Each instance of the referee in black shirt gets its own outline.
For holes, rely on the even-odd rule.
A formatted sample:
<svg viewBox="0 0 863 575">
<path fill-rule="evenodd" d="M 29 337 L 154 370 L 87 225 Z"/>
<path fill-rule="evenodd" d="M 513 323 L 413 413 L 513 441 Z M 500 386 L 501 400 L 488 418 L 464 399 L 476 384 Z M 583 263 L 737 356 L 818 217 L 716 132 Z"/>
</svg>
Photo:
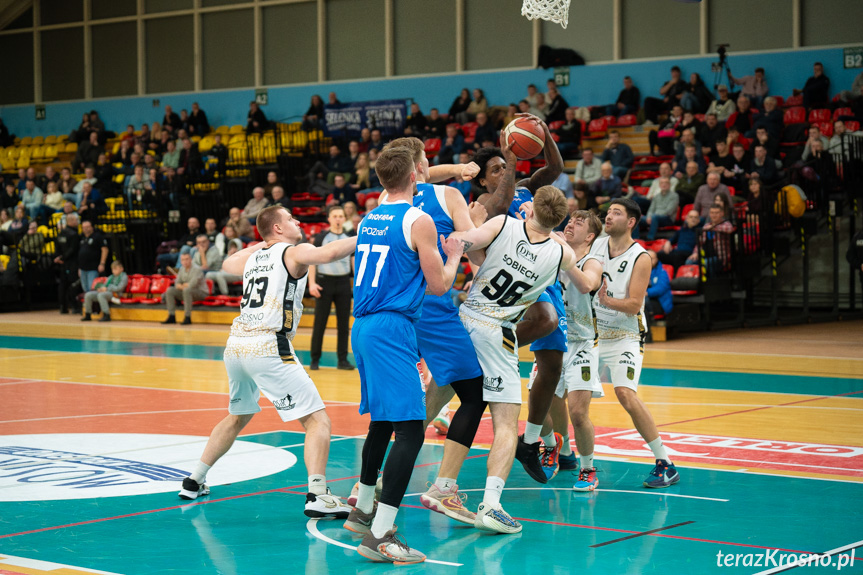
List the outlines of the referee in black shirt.
<svg viewBox="0 0 863 575">
<path fill-rule="evenodd" d="M 338 369 L 352 370 L 356 368 L 347 360 L 348 340 L 350 328 L 349 323 L 351 314 L 353 255 L 327 264 L 309 267 L 309 292 L 316 298 L 314 325 L 311 344 L 311 370 L 317 370 L 322 352 L 322 343 L 332 303 L 335 303 L 337 323 L 337 345 Z M 345 213 L 340 205 L 332 205 L 328 210 L 329 231 L 317 234 L 314 243 L 317 247 L 355 235 L 353 231 L 349 233 L 344 231 Z"/>
</svg>

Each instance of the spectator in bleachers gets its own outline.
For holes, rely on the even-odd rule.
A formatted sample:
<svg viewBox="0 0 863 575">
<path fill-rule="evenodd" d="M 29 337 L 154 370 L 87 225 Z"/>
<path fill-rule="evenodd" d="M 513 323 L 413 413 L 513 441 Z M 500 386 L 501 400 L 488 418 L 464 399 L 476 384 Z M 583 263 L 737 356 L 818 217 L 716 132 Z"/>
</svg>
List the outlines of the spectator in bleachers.
<svg viewBox="0 0 863 575">
<path fill-rule="evenodd" d="M 751 107 L 749 99 L 742 95 L 737 98 L 737 111 L 731 114 L 726 122 L 726 126 L 729 130 L 733 127 L 737 129 L 741 134 L 745 134 L 752 128 L 754 119 L 754 113 Z"/>
<path fill-rule="evenodd" d="M 218 270 L 205 272 L 205 279 L 213 281 L 221 295 L 229 295 L 229 288 L 228 284 L 240 281 L 243 277 L 239 275 L 230 274 L 221 270 L 221 266 L 224 260 L 243 248 L 242 243 L 238 238 L 233 238 L 227 244 L 227 251 L 224 258 L 220 261 Z"/>
<path fill-rule="evenodd" d="M 645 312 L 649 322 L 657 316 L 669 314 L 673 307 L 673 297 L 671 291 L 671 282 L 666 271 L 661 264 L 657 253 L 653 250 L 648 250 L 648 254 L 651 262 L 651 270 L 645 305 Z"/>
<path fill-rule="evenodd" d="M 61 170 L 61 175 L 58 183 L 58 187 L 66 199 L 70 199 L 70 194 L 74 194 L 74 188 L 77 182 L 72 176 L 70 168 L 64 166 Z"/>
<path fill-rule="evenodd" d="M 362 128 L 360 133 L 359 148 L 359 152 L 370 152 L 371 136 L 371 130 L 366 127 Z M 443 133 L 443 131 L 440 132 Z"/>
<path fill-rule="evenodd" d="M 213 144 L 208 153 L 209 157 L 214 158 L 216 161 L 215 175 L 220 176 L 224 174 L 226 164 L 228 157 L 228 150 L 222 141 L 222 137 L 221 134 L 215 134 L 213 140 Z"/>
<path fill-rule="evenodd" d="M 191 325 L 191 314 L 193 303 L 204 299 L 208 296 L 208 289 L 203 270 L 198 266 L 194 265 L 191 253 L 181 254 L 180 260 L 181 266 L 177 272 L 175 284 L 168 288 L 162 298 L 167 307 L 168 317 L 162 324 L 176 324 L 175 314 L 177 301 L 183 301 L 184 317 L 182 325 Z"/>
<path fill-rule="evenodd" d="M 751 178 L 748 183 L 748 194 L 746 199 L 747 205 L 747 210 L 749 214 L 753 214 L 757 216 L 762 212 L 764 205 L 764 200 L 761 188 L 761 181 L 757 178 Z"/>
<path fill-rule="evenodd" d="M 725 139 L 720 139 L 715 142 L 716 150 L 709 155 L 709 161 L 706 172 L 707 174 L 716 173 L 722 177 L 725 171 L 731 168 L 733 164 L 734 158 L 729 149 Z"/>
<path fill-rule="evenodd" d="M 518 107 L 515 103 L 510 103 L 507 108 L 507 111 L 501 123 L 501 127 L 505 127 L 515 120 L 519 111 Z"/>
<path fill-rule="evenodd" d="M 281 205 L 290 211 L 291 202 L 287 197 L 285 193 L 284 188 L 280 186 L 275 186 L 272 188 L 271 195 L 272 199 L 271 203 L 272 205 L 276 204 Z"/>
<path fill-rule="evenodd" d="M 271 203 L 264 197 L 264 187 L 256 186 L 252 191 L 252 198 L 247 203 L 243 210 L 243 217 L 249 220 L 250 223 L 254 224 L 258 214 Z"/>
<path fill-rule="evenodd" d="M 601 175 L 600 179 L 596 181 L 591 189 L 591 196 L 594 203 L 598 206 L 599 210 L 604 212 L 607 208 L 608 203 L 612 200 L 623 196 L 621 179 L 615 174 L 611 163 L 606 161 L 601 164 Z"/>
<path fill-rule="evenodd" d="M 739 78 L 734 78 L 729 69 L 728 74 L 729 82 L 734 85 L 742 86 L 740 93 L 748 98 L 752 106 L 757 109 L 761 109 L 769 90 L 768 84 L 765 79 L 765 73 L 763 68 L 759 67 L 754 70 L 754 75 L 746 76 Z"/>
<path fill-rule="evenodd" d="M 49 180 L 46 192 L 43 197 L 42 204 L 38 218 L 41 222 L 50 223 L 52 214 L 62 211 L 65 200 L 62 193 L 60 193 L 55 182 Z"/>
<path fill-rule="evenodd" d="M 421 111 L 418 103 L 415 102 L 411 104 L 411 112 L 409 117 L 406 122 L 405 127 L 404 134 L 410 136 L 415 136 L 422 139 L 428 125 L 428 121 Z"/>
<path fill-rule="evenodd" d="M 535 104 L 529 106 L 527 112 L 539 118 L 544 121 L 546 119 L 546 115 L 548 107 L 545 101 L 545 96 L 541 93 L 537 93 L 535 96 Z"/>
<path fill-rule="evenodd" d="M 42 251 L 45 245 L 45 239 L 38 229 L 39 225 L 36 221 L 31 220 L 28 225 L 27 232 L 18 242 L 19 248 L 26 259 L 35 260 L 41 257 Z"/>
<path fill-rule="evenodd" d="M 674 145 L 679 135 L 678 129 L 683 117 L 683 108 L 678 104 L 672 107 L 671 111 L 665 121 L 660 125 L 658 130 L 651 130 L 648 135 L 649 146 L 651 155 L 656 155 L 655 149 L 658 148 L 661 155 L 669 155 L 674 153 Z"/>
<path fill-rule="evenodd" d="M 814 163 L 814 168 L 819 177 L 822 181 L 829 182 L 835 178 L 836 174 L 836 166 L 832 154 L 827 151 L 826 147 L 822 144 L 821 140 L 815 140 L 811 142 L 809 162 Z"/>
<path fill-rule="evenodd" d="M 356 225 L 359 217 L 357 204 L 353 201 L 347 201 L 341 205 L 345 215 L 345 221 L 343 225 L 346 232 L 354 232 L 356 229 Z"/>
<path fill-rule="evenodd" d="M 380 130 L 375 128 L 371 130 L 370 136 L 370 140 L 368 144 L 368 150 L 374 149 L 381 152 L 386 144 L 382 137 L 382 134 Z"/>
<path fill-rule="evenodd" d="M 634 86 L 630 76 L 625 76 L 623 80 L 624 87 L 620 92 L 615 103 L 606 107 L 606 115 L 618 117 L 622 115 L 635 114 L 638 112 L 640 105 L 640 92 L 638 88 Z"/>
<path fill-rule="evenodd" d="M 718 121 L 724 124 L 728 119 L 736 110 L 736 106 L 734 102 L 730 97 L 728 88 L 725 84 L 720 84 L 717 89 L 719 95 L 718 99 L 713 100 L 707 110 L 707 114 L 715 114 Z"/>
<path fill-rule="evenodd" d="M 78 208 L 78 213 L 80 214 L 82 221 L 90 221 L 95 224 L 98 217 L 108 210 L 100 191 L 86 183 L 83 189 L 81 202 Z M 143 201 L 146 207 L 152 205 L 151 193 L 149 196 L 144 196 Z"/>
<path fill-rule="evenodd" d="M 229 218 L 225 226 L 234 228 L 234 234 L 246 244 L 254 240 L 254 232 L 247 218 L 242 217 L 242 212 L 240 208 L 236 207 L 232 207 L 229 212 Z"/>
<path fill-rule="evenodd" d="M 77 209 L 75 205 L 70 201 L 66 200 L 63 207 L 61 216 L 57 223 L 58 230 L 63 230 L 66 226 L 66 221 L 69 215 L 73 214 L 77 216 Z"/>
<path fill-rule="evenodd" d="M 101 233 L 95 229 L 93 223 L 84 219 L 81 223 L 82 234 L 78 251 L 78 263 L 82 288 L 85 292 L 90 289 L 95 279 L 105 271 L 109 250 L 107 241 Z"/>
<path fill-rule="evenodd" d="M 309 171 L 307 178 L 313 185 L 316 180 L 321 180 L 325 179 L 329 185 L 333 184 L 337 174 L 341 174 L 347 179 L 351 177 L 353 173 L 353 165 L 349 157 L 341 152 L 340 148 L 336 145 L 331 145 L 329 149 L 329 155 L 326 165 L 320 161 L 316 162 Z"/>
<path fill-rule="evenodd" d="M 77 214 L 71 213 L 66 216 L 65 225 L 60 231 L 55 241 L 56 247 L 56 256 L 53 262 L 59 266 L 58 299 L 60 306 L 60 313 L 65 314 L 69 312 L 70 302 L 73 309 L 77 306 L 77 300 L 71 292 L 71 286 L 79 279 L 78 270 L 78 257 L 80 242 L 80 238 L 78 234 L 79 219 Z"/>
<path fill-rule="evenodd" d="M 583 183 L 590 187 L 601 178 L 601 162 L 595 158 L 593 150 L 589 148 L 584 148 L 582 155 L 582 159 L 577 162 L 575 173 L 575 184 Z"/>
<path fill-rule="evenodd" d="M 180 129 L 185 131 L 187 133 L 192 133 L 193 129 L 188 111 L 185 109 L 181 109 L 180 116 Z"/>
<path fill-rule="evenodd" d="M 175 133 L 183 126 L 179 116 L 173 111 L 171 105 L 166 105 L 164 109 L 164 113 L 161 124 L 163 130 L 167 130 L 173 133 Z"/>
<path fill-rule="evenodd" d="M 188 138 L 182 139 L 182 148 L 180 152 L 179 163 L 177 170 L 177 174 L 189 178 L 196 174 L 200 174 L 203 167 L 203 160 L 197 145 Z"/>
<path fill-rule="evenodd" d="M 133 175 L 126 178 L 125 183 L 125 194 L 127 202 L 129 206 L 141 206 L 147 203 L 152 203 L 155 196 L 154 189 L 154 185 L 151 181 L 148 174 L 145 170 L 144 166 L 140 164 L 134 167 Z"/>
<path fill-rule="evenodd" d="M 134 143 L 139 144 L 145 148 L 145 149 L 149 149 L 150 144 L 152 136 L 149 125 L 145 122 L 141 127 L 141 134 L 136 137 Z"/>
<path fill-rule="evenodd" d="M 12 222 L 12 218 L 9 211 L 6 209 L 0 209 L 0 232 L 7 232 Z"/>
<path fill-rule="evenodd" d="M 167 150 L 168 141 L 174 141 L 174 135 L 167 130 L 162 130 L 159 125 L 158 137 L 152 139 L 150 145 L 150 151 L 155 153 L 158 156 L 162 156 Z"/>
<path fill-rule="evenodd" d="M 701 153 L 699 142 L 692 140 L 686 141 L 679 150 L 682 154 L 678 153 L 672 163 L 672 167 L 674 174 L 679 180 L 683 178 L 685 170 L 685 166 L 690 162 L 696 163 L 699 173 L 705 174 L 707 166 Z M 691 135 L 686 137 L 693 138 Z"/>
<path fill-rule="evenodd" d="M 84 170 L 84 177 L 77 182 L 73 188 L 72 196 L 63 194 L 68 199 L 74 201 L 76 205 L 81 205 L 81 198 L 83 194 L 83 188 L 85 183 L 89 183 L 92 187 L 97 184 L 97 180 L 95 176 L 95 169 L 94 165 L 88 165 Z"/>
<path fill-rule="evenodd" d="M 49 182 L 54 182 L 55 184 L 59 184 L 60 178 L 59 174 L 57 174 L 53 166 L 50 165 L 46 167 L 45 174 L 37 178 L 37 186 L 45 190 L 46 190 Z"/>
<path fill-rule="evenodd" d="M 765 147 L 759 143 L 754 146 L 754 157 L 751 164 L 749 175 L 750 178 L 757 176 L 765 186 L 769 186 L 775 183 L 779 180 L 780 176 L 775 160 L 767 155 L 767 151 Z"/>
<path fill-rule="evenodd" d="M 671 226 L 675 223 L 679 206 L 679 197 L 677 193 L 672 191 L 670 178 L 661 176 L 658 180 L 659 193 L 652 198 L 648 209 L 640 227 L 648 229 L 647 239 L 653 242 L 660 227 Z M 637 230 L 632 230 L 635 232 L 634 237 L 638 237 Z"/>
<path fill-rule="evenodd" d="M 12 211 L 18 204 L 20 200 L 20 196 L 16 187 L 11 182 L 7 182 L 4 187 L 4 192 L 0 198 L 0 209 L 7 211 L 7 213 L 11 215 Z"/>
<path fill-rule="evenodd" d="M 555 180 L 552 185 L 557 188 L 563 192 L 566 198 L 573 198 L 573 183 L 568 173 L 562 171 Z"/>
<path fill-rule="evenodd" d="M 716 154 L 716 143 L 719 141 L 726 142 L 727 136 L 727 130 L 723 123 L 719 123 L 717 115 L 709 113 L 705 116 L 705 122 L 700 125 L 696 132 L 696 139 L 703 145 L 703 151 L 709 154 Z"/>
<path fill-rule="evenodd" d="M 455 163 L 455 159 L 465 150 L 464 136 L 461 130 L 459 130 L 457 124 L 450 124 L 446 126 L 446 137 L 443 139 L 441 149 L 435 159 L 435 164 L 444 164 Z"/>
<path fill-rule="evenodd" d="M 718 272 L 727 270 L 730 264 L 731 248 L 731 242 L 729 236 L 736 227 L 726 219 L 722 206 L 714 204 L 709 209 L 708 221 L 704 224 L 701 234 L 701 247 L 706 255 L 702 265 L 706 268 L 706 274 L 708 278 L 714 275 Z M 685 262 L 693 264 L 699 263 L 700 251 L 697 245 Z M 714 232 L 709 234 L 704 232 Z"/>
<path fill-rule="evenodd" d="M 639 194 L 633 194 L 632 199 L 638 204 L 642 211 L 642 213 L 646 213 L 650 206 L 651 201 L 660 193 L 660 180 L 664 178 L 668 179 L 670 191 L 675 192 L 679 179 L 674 176 L 670 163 L 664 162 L 659 165 L 659 177 L 652 181 L 647 194 L 643 196 Z"/>
<path fill-rule="evenodd" d="M 530 107 L 536 107 L 538 102 L 537 97 L 538 91 L 536 85 L 531 83 L 527 87 L 527 96 L 525 99 Z"/>
<path fill-rule="evenodd" d="M 25 188 L 21 195 L 21 201 L 30 219 L 36 219 L 38 216 L 42 205 L 43 195 L 43 190 L 37 187 L 35 181 L 31 179 L 27 179 L 25 183 Z"/>
<path fill-rule="evenodd" d="M 123 264 L 118 260 L 114 260 L 110 265 L 112 273 L 107 279 L 104 284 L 91 291 L 86 291 L 84 299 L 84 309 L 85 313 L 80 321 L 91 321 L 91 316 L 94 302 L 98 302 L 103 315 L 99 321 L 103 322 L 107 322 L 111 321 L 110 310 L 110 304 L 113 298 L 116 298 L 125 292 L 128 282 L 128 277 L 124 270 Z"/>
<path fill-rule="evenodd" d="M 699 167 L 697 161 L 689 161 L 685 167 L 685 173 L 681 175 L 677 174 L 679 181 L 676 190 L 680 197 L 680 201 L 682 205 L 693 203 L 698 190 L 706 181 L 705 175 L 699 171 Z"/>
<path fill-rule="evenodd" d="M 30 220 L 26 213 L 25 205 L 19 204 L 14 210 L 12 222 L 8 227 L 8 231 L 16 237 L 22 236 L 26 233 Z"/>
<path fill-rule="evenodd" d="M 23 168 L 18 168 L 18 178 L 16 186 L 19 192 L 23 192 L 26 188 L 26 182 L 30 179 L 35 180 L 35 177 L 31 178 L 28 174 L 35 174 L 35 170 L 32 168 L 27 169 Z"/>
<path fill-rule="evenodd" d="M 343 174 L 337 174 L 335 177 L 334 186 L 332 193 L 332 198 L 328 203 L 328 205 L 340 205 L 349 202 L 356 202 L 356 192 L 347 182 Z"/>
<path fill-rule="evenodd" d="M 728 135 L 726 139 L 727 143 L 733 147 L 734 144 L 738 143 L 742 145 L 747 152 L 751 146 L 751 140 L 745 137 L 741 134 L 736 126 L 731 126 L 728 130 Z"/>
<path fill-rule="evenodd" d="M 694 135 L 697 134 L 702 124 L 703 123 L 696 118 L 694 113 L 690 111 L 685 111 L 678 127 L 681 137 L 684 132 L 690 132 Z"/>
<path fill-rule="evenodd" d="M 251 101 L 249 107 L 249 111 L 247 115 L 247 120 L 246 133 L 259 133 L 264 131 L 269 128 L 269 123 L 264 113 L 255 101 Z"/>
<path fill-rule="evenodd" d="M 752 144 L 757 144 L 759 143 L 765 147 L 769 156 L 775 159 L 779 159 L 780 150 L 780 146 L 778 141 L 770 135 L 765 127 L 758 127 L 755 131 L 755 139 Z"/>
<path fill-rule="evenodd" d="M 196 243 L 195 247 L 192 251 L 192 260 L 195 265 L 200 267 L 204 272 L 211 271 L 218 271 L 221 267 L 222 261 L 222 256 L 217 246 L 211 242 L 206 233 L 201 233 L 196 238 Z"/>
<path fill-rule="evenodd" d="M 570 213 L 576 210 L 596 209 L 596 206 L 590 193 L 590 189 L 585 182 L 576 182 L 573 187 L 573 198 L 567 200 Z"/>
<path fill-rule="evenodd" d="M 714 204 L 716 195 L 721 195 L 724 197 L 726 206 L 730 206 L 732 202 L 729 189 L 726 185 L 721 183 L 721 179 L 718 173 L 713 172 L 707 175 L 705 184 L 699 187 L 693 203 L 693 209 L 699 212 L 702 218 L 706 218 L 710 206 Z"/>
<path fill-rule="evenodd" d="M 581 123 L 575 118 L 575 108 L 566 108 L 564 115 L 564 124 L 552 131 L 559 137 L 558 148 L 561 154 L 565 158 L 569 158 L 576 157 L 581 143 Z"/>
<path fill-rule="evenodd" d="M 205 221 L 205 227 L 203 233 L 209 241 L 218 251 L 220 257 L 224 257 L 227 247 L 227 240 L 224 234 L 218 230 L 217 224 L 215 218 L 207 218 Z M 196 247 L 197 245 L 197 237 L 196 239 Z"/>
<path fill-rule="evenodd" d="M 481 112 L 487 112 L 489 107 L 488 103 L 484 94 L 483 90 L 476 88 L 472 91 L 472 96 L 473 98 L 469 103 L 466 110 L 461 112 L 457 113 L 455 118 L 458 123 L 464 124 L 475 120 L 477 114 Z"/>
<path fill-rule="evenodd" d="M 375 209 L 379 205 L 379 201 L 377 197 L 370 197 L 366 199 L 364 206 L 364 212 L 367 213 Z M 464 192 L 461 193 L 464 195 Z M 470 182 L 465 182 L 468 183 Z"/>
<path fill-rule="evenodd" d="M 763 102 L 764 112 L 757 116 L 753 122 L 753 128 L 757 130 L 760 127 L 764 127 L 771 136 L 777 140 L 781 137 L 784 126 L 783 117 L 783 111 L 778 108 L 776 99 L 772 97 L 766 97 Z M 750 137 L 747 133 L 747 137 Z"/>
<path fill-rule="evenodd" d="M 565 113 L 569 106 L 568 102 L 563 97 L 556 88 L 556 87 L 548 91 L 548 110 L 546 116 L 546 122 L 548 123 L 565 120 Z"/>
<path fill-rule="evenodd" d="M 727 161 L 727 165 L 722 174 L 722 182 L 727 185 L 742 189 L 747 179 L 747 175 L 751 166 L 751 156 L 740 142 L 735 142 L 732 148 L 731 158 Z"/>
<path fill-rule="evenodd" d="M 471 97 L 470 92 L 467 88 L 463 88 L 460 93 L 453 102 L 448 112 L 449 121 L 451 122 L 456 121 L 456 116 L 460 113 L 466 112 L 471 102 Z"/>
<path fill-rule="evenodd" d="M 131 165 L 131 157 L 133 150 L 131 140 L 122 140 L 117 153 L 112 156 L 112 163 L 121 163 L 126 166 Z"/>
<path fill-rule="evenodd" d="M 89 165 L 95 165 L 98 160 L 99 154 L 103 152 L 103 148 L 99 143 L 97 132 L 91 132 L 88 141 L 80 144 L 73 161 L 73 166 L 78 174 L 82 171 Z"/>
<path fill-rule="evenodd" d="M 620 133 L 616 130 L 608 130 L 608 141 L 600 158 L 601 162 L 610 162 L 614 169 L 614 175 L 623 180 L 634 162 L 634 155 L 630 147 L 626 144 L 620 142 Z"/>
<path fill-rule="evenodd" d="M 724 217 L 733 224 L 736 225 L 736 215 L 731 203 L 729 203 L 730 197 L 721 193 L 717 193 L 714 197 L 713 205 L 719 206 L 723 211 Z"/>
<path fill-rule="evenodd" d="M 192 110 L 189 121 L 189 132 L 197 136 L 203 137 L 210 132 L 210 126 L 206 114 L 199 106 L 198 102 L 193 102 L 192 106 Z"/>
<path fill-rule="evenodd" d="M 822 135 L 820 128 L 816 123 L 810 126 L 808 131 L 809 135 L 802 154 L 802 161 L 807 161 L 810 157 L 812 153 L 812 144 L 815 140 L 821 142 L 822 149 L 829 149 L 829 142 L 827 138 Z"/>
<path fill-rule="evenodd" d="M 185 254 L 190 254 L 192 250 L 196 245 L 196 239 L 200 232 L 200 223 L 197 217 L 190 217 L 187 221 L 187 228 L 188 232 L 182 236 L 177 243 L 178 249 L 171 252 L 158 255 L 157 259 L 159 266 L 160 273 L 165 274 L 168 267 L 176 267 L 180 255 Z M 240 216 L 239 208 L 231 208 L 231 217 L 234 217 L 234 210 L 237 210 L 236 217 Z M 251 232 L 251 226 L 246 219 L 249 231 Z"/>
<path fill-rule="evenodd" d="M 680 100 L 681 105 L 685 111 L 696 113 L 705 113 L 709 107 L 713 98 L 711 93 L 698 73 L 691 73 L 690 80 Z"/>
<path fill-rule="evenodd" d="M 341 103 L 336 94 L 334 91 L 330 91 L 328 95 L 328 105 L 333 106 L 337 106 L 341 105 Z"/>
<path fill-rule="evenodd" d="M 303 117 L 301 128 L 306 131 L 316 130 L 322 127 L 322 123 L 324 119 L 324 104 L 320 95 L 315 94 L 311 98 L 310 105 Z"/>
<path fill-rule="evenodd" d="M 370 168 L 369 156 L 367 153 L 361 153 L 358 155 L 351 186 L 356 190 L 363 190 L 381 186 L 375 172 Z"/>
<path fill-rule="evenodd" d="M 802 90 L 798 89 L 792 90 L 795 96 L 801 94 L 803 95 L 803 106 L 808 109 L 822 107 L 829 107 L 830 100 L 829 95 L 830 80 L 824 73 L 822 63 L 816 62 L 813 66 L 813 76 L 807 80 Z"/>
<path fill-rule="evenodd" d="M 438 108 L 432 108 L 427 119 L 427 125 L 423 134 L 425 138 L 442 138 L 445 136 L 446 122 L 440 115 Z"/>
<path fill-rule="evenodd" d="M 348 144 L 348 156 L 352 170 L 355 170 L 357 161 L 361 152 L 359 143 L 355 140 L 351 140 Z M 350 177 L 347 179 L 351 179 Z"/>
<path fill-rule="evenodd" d="M 660 94 L 663 98 L 654 98 L 650 97 L 645 99 L 644 104 L 645 115 L 647 119 L 646 125 L 656 125 L 660 114 L 672 109 L 673 106 L 679 105 L 683 95 L 687 88 L 686 82 L 681 79 L 681 72 L 678 66 L 671 67 L 671 78 L 660 89 Z"/>
<path fill-rule="evenodd" d="M 477 126 L 473 146 L 476 151 L 482 146 L 483 142 L 490 141 L 497 141 L 497 132 L 495 128 L 489 120 L 488 115 L 486 112 L 481 112 L 476 115 Z"/>
<path fill-rule="evenodd" d="M 15 136 L 10 134 L 7 127 L 5 125 L 2 118 L 0 118 L 0 147 L 6 147 L 14 145 Z"/>
</svg>

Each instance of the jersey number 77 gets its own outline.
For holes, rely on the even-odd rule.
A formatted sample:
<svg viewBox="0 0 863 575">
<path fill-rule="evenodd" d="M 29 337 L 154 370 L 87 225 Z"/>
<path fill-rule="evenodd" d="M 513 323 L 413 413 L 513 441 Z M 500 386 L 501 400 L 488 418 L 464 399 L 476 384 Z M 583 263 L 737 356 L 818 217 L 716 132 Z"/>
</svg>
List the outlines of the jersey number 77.
<svg viewBox="0 0 863 575">
<path fill-rule="evenodd" d="M 387 257 L 390 247 L 385 245 L 379 245 L 359 244 L 356 248 L 361 256 L 359 268 L 357 272 L 355 285 L 360 286 L 364 279 L 369 257 L 369 250 L 373 254 L 378 253 L 378 257 L 374 275 L 372 280 L 371 287 L 377 288 L 379 284 L 380 275 Z"/>
</svg>

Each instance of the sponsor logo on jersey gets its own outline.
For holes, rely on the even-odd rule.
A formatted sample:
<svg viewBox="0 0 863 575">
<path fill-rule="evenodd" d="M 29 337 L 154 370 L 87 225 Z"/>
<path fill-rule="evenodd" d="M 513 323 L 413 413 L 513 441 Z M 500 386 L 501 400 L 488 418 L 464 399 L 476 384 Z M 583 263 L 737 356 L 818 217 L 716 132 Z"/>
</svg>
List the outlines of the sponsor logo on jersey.
<svg viewBox="0 0 863 575">
<path fill-rule="evenodd" d="M 635 375 L 635 372 L 634 367 L 627 367 L 627 377 L 629 380 L 633 380 Z"/>
<path fill-rule="evenodd" d="M 374 236 L 383 236 L 387 235 L 388 230 L 388 226 L 382 229 L 370 227 L 365 225 L 362 229 L 362 233 L 367 235 Z"/>
<path fill-rule="evenodd" d="M 590 372 L 590 367 L 588 366 L 582 366 L 581 371 L 582 376 L 582 380 L 586 382 L 590 381 L 591 377 Z"/>
<path fill-rule="evenodd" d="M 255 258 L 255 262 L 258 263 L 268 260 L 270 256 L 270 252 L 260 252 L 260 251 L 256 254 Z"/>
<path fill-rule="evenodd" d="M 252 313 L 244 312 L 240 314 L 240 321 L 246 323 L 251 323 L 263 321 L 264 317 L 264 312 Z"/>
<path fill-rule="evenodd" d="M 533 263 L 537 262 L 536 261 L 536 255 L 530 249 L 530 244 L 526 240 L 521 240 L 517 245 L 516 252 L 518 256 L 529 260 Z"/>
<path fill-rule="evenodd" d="M 269 264 L 261 265 L 257 265 L 251 268 L 245 272 L 244 277 L 247 278 L 254 276 L 258 274 L 264 274 L 268 272 L 273 271 L 275 264 L 271 263 Z"/>
<path fill-rule="evenodd" d="M 293 300 L 296 290 L 296 284 L 294 283 L 290 283 L 287 288 L 287 293 L 286 291 L 285 299 L 286 301 Z"/>
<path fill-rule="evenodd" d="M 395 216 L 391 214 L 383 214 L 371 212 L 365 216 L 367 220 L 373 221 L 377 220 L 386 221 L 394 221 Z"/>
<path fill-rule="evenodd" d="M 495 392 L 499 392 L 503 391 L 503 385 L 502 387 L 503 380 L 501 376 L 496 377 L 483 377 L 483 388 L 487 390 Z"/>
<path fill-rule="evenodd" d="M 290 410 L 294 408 L 296 404 L 292 400 L 292 396 L 288 393 L 284 398 L 275 400 L 273 404 L 277 410 L 285 411 Z"/>
<path fill-rule="evenodd" d="M 539 276 L 535 272 L 528 268 L 520 262 L 505 253 L 502 258 L 505 265 L 522 274 L 526 278 L 532 280 L 538 280 Z"/>
</svg>

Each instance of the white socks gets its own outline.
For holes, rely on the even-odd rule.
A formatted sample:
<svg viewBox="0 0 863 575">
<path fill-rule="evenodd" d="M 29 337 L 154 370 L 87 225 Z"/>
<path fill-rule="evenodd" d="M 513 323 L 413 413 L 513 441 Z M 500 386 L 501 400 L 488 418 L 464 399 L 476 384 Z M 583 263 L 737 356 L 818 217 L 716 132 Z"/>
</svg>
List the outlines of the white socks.
<svg viewBox="0 0 863 575">
<path fill-rule="evenodd" d="M 553 430 L 547 435 L 540 436 L 545 446 L 549 448 L 554 448 L 557 444 L 554 431 Z"/>
<path fill-rule="evenodd" d="M 374 537 L 379 539 L 383 537 L 388 531 L 392 530 L 398 510 L 399 509 L 379 502 L 376 514 L 371 527 L 371 531 Z"/>
<path fill-rule="evenodd" d="M 525 443 L 530 444 L 535 443 L 539 441 L 542 425 L 533 424 L 529 422 L 526 422 L 525 429 L 523 437 Z"/>
<path fill-rule="evenodd" d="M 583 469 L 589 469 L 594 467 L 594 452 L 588 455 L 584 454 L 580 454 L 580 463 L 581 463 L 580 467 Z"/>
<path fill-rule="evenodd" d="M 450 490 L 452 486 L 456 484 L 456 480 L 453 478 L 438 477 L 435 481 L 435 485 L 442 491 L 446 491 Z"/>
<path fill-rule="evenodd" d="M 359 484 L 356 508 L 366 514 L 371 514 L 374 508 L 375 485 L 368 486 L 360 482 Z"/>
<path fill-rule="evenodd" d="M 191 474 L 190 473 L 190 478 L 197 482 L 199 484 L 205 483 L 206 477 L 208 472 L 211 467 L 199 460 L 195 466 Z"/>
<path fill-rule="evenodd" d="M 325 475 L 316 474 L 314 475 L 308 475 L 308 485 L 309 493 L 317 495 L 321 495 L 326 494 L 327 491 Z"/>
<path fill-rule="evenodd" d="M 493 476 L 489 476 L 487 479 L 483 498 L 483 502 L 493 507 L 497 507 L 500 503 L 500 500 L 505 483 L 505 480 L 499 477 Z"/>
<path fill-rule="evenodd" d="M 659 436 L 656 439 L 648 443 L 647 444 L 653 453 L 656 459 L 663 460 L 670 463 L 671 461 L 665 448 Z"/>
<path fill-rule="evenodd" d="M 568 434 L 563 436 L 562 445 L 560 450 L 560 454 L 567 456 L 572 455 L 573 452 L 570 443 L 570 438 Z"/>
</svg>

